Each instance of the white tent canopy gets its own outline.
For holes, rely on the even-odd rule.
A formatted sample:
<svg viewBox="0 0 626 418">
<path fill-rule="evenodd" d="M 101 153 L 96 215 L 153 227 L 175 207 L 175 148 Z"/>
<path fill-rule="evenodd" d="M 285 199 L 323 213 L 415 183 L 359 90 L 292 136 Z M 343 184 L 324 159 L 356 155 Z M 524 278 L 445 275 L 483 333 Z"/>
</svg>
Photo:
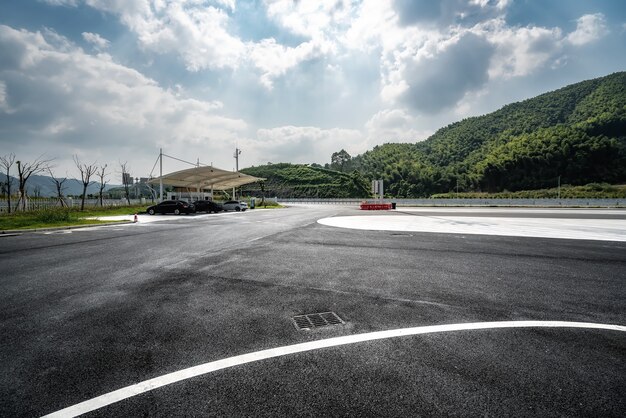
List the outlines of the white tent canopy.
<svg viewBox="0 0 626 418">
<path fill-rule="evenodd" d="M 264 178 L 260 178 L 248 175 L 238 172 L 227 171 L 211 166 L 201 166 L 166 174 L 161 177 L 153 178 L 148 181 L 149 184 L 159 184 L 162 178 L 163 185 L 164 184 L 180 188 L 195 189 L 204 189 L 225 190 L 247 184 L 265 180 Z"/>
</svg>

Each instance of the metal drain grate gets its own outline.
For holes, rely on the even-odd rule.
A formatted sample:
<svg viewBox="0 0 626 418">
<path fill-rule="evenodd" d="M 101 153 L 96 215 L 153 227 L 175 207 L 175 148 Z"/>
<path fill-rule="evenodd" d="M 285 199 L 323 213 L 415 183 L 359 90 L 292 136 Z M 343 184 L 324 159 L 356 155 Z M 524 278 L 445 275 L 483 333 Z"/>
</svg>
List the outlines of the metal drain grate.
<svg viewBox="0 0 626 418">
<path fill-rule="evenodd" d="M 303 315 L 294 316 L 293 319 L 295 325 L 298 330 L 308 330 L 314 328 L 322 327 L 326 326 L 343 324 L 345 323 L 336 313 L 332 312 L 324 312 L 322 313 L 318 313 Z"/>
</svg>

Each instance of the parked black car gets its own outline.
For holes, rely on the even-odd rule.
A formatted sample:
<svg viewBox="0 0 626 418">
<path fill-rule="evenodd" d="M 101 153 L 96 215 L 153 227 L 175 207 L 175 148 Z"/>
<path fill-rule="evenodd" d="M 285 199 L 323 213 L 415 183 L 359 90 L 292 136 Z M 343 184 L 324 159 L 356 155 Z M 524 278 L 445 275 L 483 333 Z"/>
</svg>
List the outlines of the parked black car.
<svg viewBox="0 0 626 418">
<path fill-rule="evenodd" d="M 219 204 L 209 200 L 198 200 L 193 203 L 193 204 L 195 208 L 196 212 L 205 212 L 210 213 L 214 212 L 216 213 L 222 211 L 223 209 L 222 205 Z"/>
<path fill-rule="evenodd" d="M 148 214 L 153 215 L 156 213 L 164 214 L 167 213 L 173 213 L 177 215 L 183 213 L 187 214 L 196 212 L 194 205 L 180 200 L 167 200 L 155 205 L 148 207 L 147 212 Z"/>
</svg>

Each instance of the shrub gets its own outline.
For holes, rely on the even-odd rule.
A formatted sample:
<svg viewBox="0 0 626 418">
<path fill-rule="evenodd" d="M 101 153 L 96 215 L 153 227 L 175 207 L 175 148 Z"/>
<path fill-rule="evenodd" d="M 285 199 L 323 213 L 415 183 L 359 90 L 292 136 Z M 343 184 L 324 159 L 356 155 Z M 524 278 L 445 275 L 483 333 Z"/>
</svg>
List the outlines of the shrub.
<svg viewBox="0 0 626 418">
<path fill-rule="evenodd" d="M 44 223 L 65 222 L 71 221 L 73 218 L 71 209 L 63 208 L 52 208 L 50 209 L 40 210 L 34 211 L 35 219 L 36 221 Z"/>
</svg>

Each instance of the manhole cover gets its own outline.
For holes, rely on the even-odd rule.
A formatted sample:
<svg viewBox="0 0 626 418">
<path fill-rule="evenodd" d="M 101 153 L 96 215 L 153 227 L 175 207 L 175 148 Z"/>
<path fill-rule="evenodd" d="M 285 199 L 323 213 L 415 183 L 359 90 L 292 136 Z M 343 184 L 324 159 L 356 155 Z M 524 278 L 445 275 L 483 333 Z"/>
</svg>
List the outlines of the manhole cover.
<svg viewBox="0 0 626 418">
<path fill-rule="evenodd" d="M 321 313 L 318 313 L 303 315 L 294 316 L 293 319 L 295 325 L 297 329 L 302 330 L 308 330 L 314 328 L 323 327 L 333 325 L 339 325 L 345 323 L 336 313 L 332 312 L 325 312 Z"/>
</svg>

